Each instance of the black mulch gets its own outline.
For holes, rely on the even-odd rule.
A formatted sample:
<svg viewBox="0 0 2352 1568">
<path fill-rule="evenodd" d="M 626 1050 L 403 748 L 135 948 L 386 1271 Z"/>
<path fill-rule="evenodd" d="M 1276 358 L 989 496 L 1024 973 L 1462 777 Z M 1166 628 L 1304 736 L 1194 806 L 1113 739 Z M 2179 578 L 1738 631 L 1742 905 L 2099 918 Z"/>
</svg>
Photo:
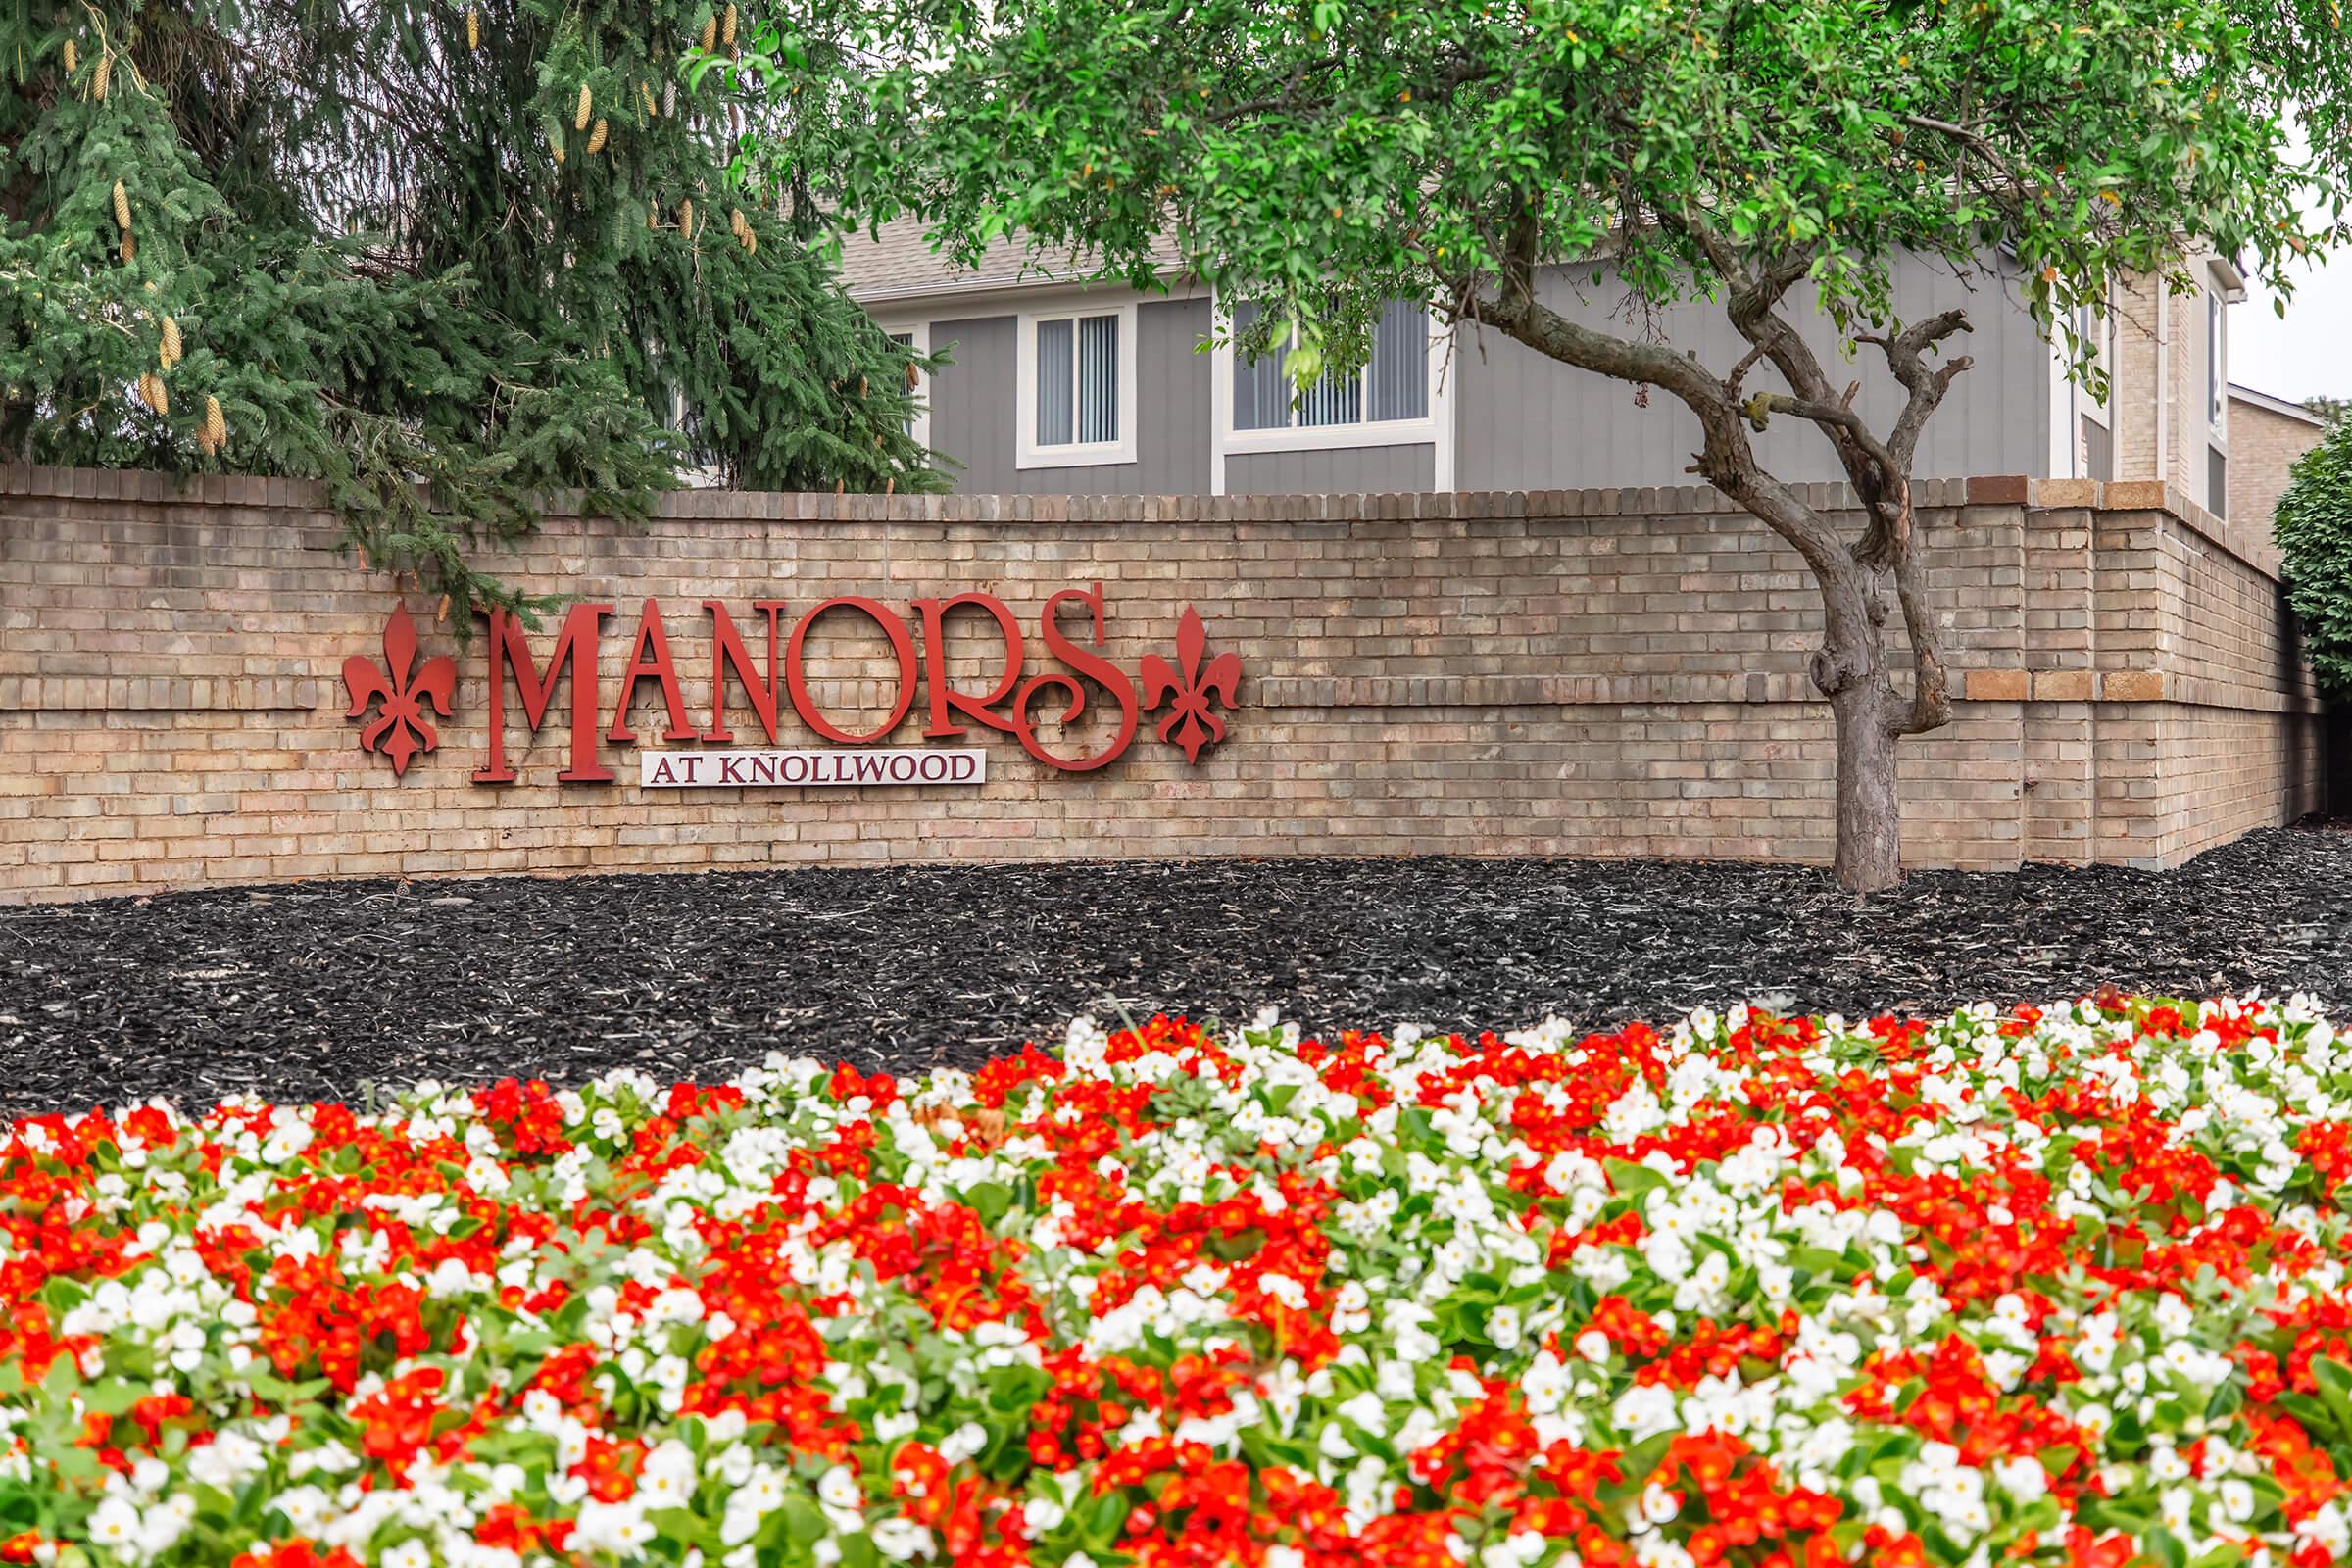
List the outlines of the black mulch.
<svg viewBox="0 0 2352 1568">
<path fill-rule="evenodd" d="M 1592 1028 L 1761 995 L 1810 1010 L 1918 1010 L 2078 995 L 2105 982 L 2176 994 L 2300 989 L 2352 1004 L 2352 830 L 2303 827 L 2259 833 L 2170 873 L 2034 867 L 2013 875 L 1914 874 L 1898 894 L 1858 903 L 1814 870 L 1760 864 L 1430 858 L 902 868 L 456 882 L 321 884 L 0 910 L 0 1113 L 77 1108 L 162 1093 L 194 1104 L 245 1090 L 284 1099 L 344 1098 L 427 1077 L 471 1083 L 511 1074 L 571 1083 L 617 1065 L 711 1081 L 779 1050 L 900 1069 L 978 1062 L 1032 1038 L 1051 1043 L 1074 1011 L 1245 1016 L 1272 1003 L 1312 1030 L 1353 1026 L 1507 1027 L 1556 1013 Z"/>
</svg>

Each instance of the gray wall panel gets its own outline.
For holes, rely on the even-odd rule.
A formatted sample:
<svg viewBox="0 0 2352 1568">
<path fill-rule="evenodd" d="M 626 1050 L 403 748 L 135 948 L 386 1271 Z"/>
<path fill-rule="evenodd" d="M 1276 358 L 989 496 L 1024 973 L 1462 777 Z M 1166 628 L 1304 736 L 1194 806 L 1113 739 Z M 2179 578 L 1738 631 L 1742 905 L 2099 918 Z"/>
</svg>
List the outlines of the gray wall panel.
<svg viewBox="0 0 2352 1568">
<path fill-rule="evenodd" d="M 1231 455 L 1226 460 L 1227 494 L 1373 493 L 1422 492 L 1435 488 L 1435 448 L 1425 443 L 1417 445 Z"/>
<path fill-rule="evenodd" d="M 955 363 L 933 377 L 931 438 L 936 449 L 963 466 L 951 471 L 956 490 L 972 493 L 1042 494 L 1192 494 L 1209 488 L 1210 357 L 1194 349 L 1210 329 L 1208 301 L 1145 301 L 1137 312 L 1137 462 L 1126 464 L 1021 469 L 1016 466 L 1017 316 L 932 321 L 929 338 L 934 351 L 948 351 Z"/>
<path fill-rule="evenodd" d="M 1696 482 L 1685 470 L 1700 442 L 1696 421 L 1673 397 L 1653 387 L 1643 409 L 1625 383 L 1558 365 L 1494 331 L 1464 327 L 1448 373 L 1457 379 L 1457 482 L 1464 490 L 1668 486 Z M 1921 261 L 1898 264 L 1894 304 L 1903 320 L 1915 320 L 1955 306 L 1967 309 L 1974 331 L 1951 340 L 1950 352 L 1974 359 L 1926 429 L 1916 468 L 1920 477 L 2043 472 L 2049 465 L 2050 353 L 2022 307 L 1987 279 L 1967 284 Z M 1692 351 L 1716 373 L 1728 372 L 1746 349 L 1717 304 L 1701 302 L 1669 308 L 1647 320 L 1628 319 L 1624 289 L 1586 267 L 1547 273 L 1542 290 L 1545 303 L 1576 320 L 1619 335 L 1667 340 Z M 1805 289 L 1791 296 L 1790 309 L 1836 383 L 1863 382 L 1858 405 L 1879 430 L 1890 425 L 1902 396 L 1876 348 L 1863 344 L 1852 361 L 1843 359 L 1835 329 Z M 1775 473 L 1794 481 L 1842 479 L 1828 445 L 1814 428 L 1784 416 L 1755 441 L 1759 457 Z M 1777 375 L 1759 366 L 1746 386 L 1783 388 Z"/>
</svg>

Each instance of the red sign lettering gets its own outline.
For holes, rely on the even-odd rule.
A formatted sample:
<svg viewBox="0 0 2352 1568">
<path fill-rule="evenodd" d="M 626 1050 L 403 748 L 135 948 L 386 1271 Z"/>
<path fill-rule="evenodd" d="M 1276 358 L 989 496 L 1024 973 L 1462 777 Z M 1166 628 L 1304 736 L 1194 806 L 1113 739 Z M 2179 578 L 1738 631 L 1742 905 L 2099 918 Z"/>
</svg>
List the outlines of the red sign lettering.
<svg viewBox="0 0 2352 1568">
<path fill-rule="evenodd" d="M 849 594 L 825 600 L 800 616 L 779 648 L 784 601 L 760 600 L 753 607 L 766 617 L 766 666 L 763 672 L 724 604 L 709 600 L 712 650 L 709 724 L 694 728 L 659 602 L 645 601 L 608 726 L 601 733 L 600 643 L 609 603 L 578 603 L 567 610 L 543 666 L 534 660 L 520 623 L 504 609 L 488 612 L 484 756 L 475 783 L 513 783 L 518 777 L 506 753 L 506 686 L 511 675 L 527 727 L 535 735 L 547 720 L 560 682 L 570 679 L 570 751 L 559 783 L 612 782 L 616 775 L 600 757 L 599 742 L 634 744 L 629 714 L 641 680 L 658 686 L 667 720 L 662 742 L 729 743 L 726 704 L 730 679 L 744 694 L 768 744 L 778 743 L 784 701 L 811 732 L 846 747 L 871 746 L 898 730 L 912 709 L 919 680 L 929 699 L 925 741 L 964 737 L 970 724 L 1009 734 L 1039 762 L 1065 773 L 1100 770 L 1127 752 L 1147 712 L 1167 707 L 1154 732 L 1193 761 L 1226 735 L 1219 709 L 1232 709 L 1239 695 L 1241 660 L 1230 650 L 1209 657 L 1202 619 L 1186 607 L 1175 638 L 1176 663 L 1147 654 L 1138 678 L 1108 657 L 1107 605 L 1102 584 L 1063 588 L 1047 598 L 1036 628 L 1046 664 L 1031 671 L 1028 641 L 1014 612 L 996 595 L 974 591 L 911 601 L 923 647 L 906 619 L 877 600 Z M 976 755 L 906 747 L 839 754 L 643 754 L 641 785 L 914 784 L 983 781 Z M 361 733 L 362 746 L 391 758 L 397 777 L 436 743 L 422 705 L 449 714 L 455 671 L 439 657 L 411 673 L 416 656 L 415 626 L 402 606 L 385 628 L 383 671 L 357 655 L 345 662 L 355 717 L 377 702 L 382 715 Z M 846 730 L 818 708 L 807 672 L 807 643 L 821 616 L 850 611 L 873 622 L 889 645 L 896 682 L 887 716 L 865 734 Z M 994 621 L 1004 662 L 982 689 L 958 690 L 948 667 L 948 628 L 958 610 L 977 610 Z M 1077 726 L 1089 711 L 1092 690 L 1105 695 L 1117 713 L 1096 750 L 1064 757 L 1039 736 L 1041 723 Z M 1064 612 L 1075 607 L 1092 620 L 1082 636 L 1064 628 Z"/>
<path fill-rule="evenodd" d="M 785 654 L 787 686 L 796 711 L 806 724 L 830 740 L 856 745 L 869 744 L 888 735 L 905 717 L 912 705 L 916 672 L 916 657 L 911 637 L 904 621 L 874 600 L 854 596 L 840 596 L 817 606 L 798 622 L 790 636 Z M 803 659 L 804 644 L 808 630 L 823 613 L 837 608 L 855 609 L 870 617 L 886 633 L 898 661 L 899 693 L 890 716 L 877 728 L 866 735 L 854 735 L 836 727 L 818 710 L 807 687 Z"/>
<path fill-rule="evenodd" d="M 503 608 L 491 611 L 488 640 L 486 764 L 473 775 L 474 783 L 513 783 L 516 776 L 507 762 L 504 750 L 504 670 L 511 666 L 528 726 L 535 733 L 541 725 L 566 662 L 570 664 L 572 697 L 570 765 L 557 777 L 560 782 L 611 782 L 615 775 L 597 759 L 595 728 L 599 687 L 597 651 L 602 617 L 614 610 L 611 604 L 581 604 L 572 606 L 561 629 L 543 680 L 533 662 L 519 626 Z"/>
</svg>

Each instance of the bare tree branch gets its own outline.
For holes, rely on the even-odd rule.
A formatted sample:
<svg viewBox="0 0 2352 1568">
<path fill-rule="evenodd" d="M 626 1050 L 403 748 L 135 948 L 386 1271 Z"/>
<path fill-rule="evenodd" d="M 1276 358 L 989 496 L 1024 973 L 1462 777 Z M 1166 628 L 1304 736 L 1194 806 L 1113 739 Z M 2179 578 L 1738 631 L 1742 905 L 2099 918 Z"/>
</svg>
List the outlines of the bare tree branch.
<svg viewBox="0 0 2352 1568">
<path fill-rule="evenodd" d="M 1555 361 L 1623 380 L 1659 386 L 1676 396 L 1698 417 L 1704 439 L 1698 471 L 1726 495 L 1744 506 L 1788 542 L 1826 581 L 1850 582 L 1853 565 L 1833 525 L 1785 483 L 1761 469 L 1749 442 L 1745 416 L 1730 387 L 1693 358 L 1659 344 L 1637 342 L 1592 329 L 1550 310 L 1538 299 L 1535 280 L 1540 239 L 1538 211 L 1530 205 L 1515 216 L 1501 257 L 1501 288 L 1482 296 L 1472 278 L 1453 279 L 1457 315 L 1476 318 Z"/>
</svg>

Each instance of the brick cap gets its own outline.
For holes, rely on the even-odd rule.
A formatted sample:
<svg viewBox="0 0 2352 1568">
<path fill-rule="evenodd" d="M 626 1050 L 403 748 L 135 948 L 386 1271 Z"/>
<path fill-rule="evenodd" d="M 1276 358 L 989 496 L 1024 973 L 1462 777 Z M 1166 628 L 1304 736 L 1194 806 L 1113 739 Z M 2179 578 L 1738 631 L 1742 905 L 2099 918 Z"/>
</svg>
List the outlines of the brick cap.
<svg viewBox="0 0 2352 1568">
<path fill-rule="evenodd" d="M 1563 490 L 1149 496 L 1131 495 L 1009 496 L 678 490 L 662 497 L 657 515 L 671 520 L 846 521 L 895 524 L 984 523 L 1358 523 L 1368 520 L 1458 520 L 1739 514 L 1740 509 L 1707 485 Z M 324 505 L 320 487 L 309 481 L 207 474 L 185 479 L 157 472 L 58 467 L 0 464 L 0 495 L 106 499 L 222 501 L 240 505 L 316 511 Z M 1928 509 L 1956 508 L 1982 499 L 1974 491 L 1985 481 L 1936 479 L 1914 483 L 1915 504 Z M 1808 482 L 1795 487 L 1808 505 L 1830 513 L 1859 508 L 1850 485 Z M 570 496 L 555 496 L 547 504 L 550 517 L 577 516 Z"/>
<path fill-rule="evenodd" d="M 1740 509 L 1707 485 L 1657 488 L 1209 496 L 1077 495 L 1055 496 L 830 494 L 689 489 L 663 495 L 657 512 L 665 520 L 840 521 L 894 525 L 946 524 L 1360 524 L 1368 520 L 1550 519 L 1740 513 Z M 1926 511 L 1977 506 L 2015 506 L 2037 510 L 2146 511 L 2169 513 L 2204 538 L 2269 576 L 2278 574 L 2277 550 L 2207 512 L 2177 487 L 2153 481 L 2099 481 L 1992 475 L 1914 481 L 1913 504 Z M 235 475 L 178 476 L 152 471 L 77 468 L 0 464 L 0 495 L 159 503 L 181 500 L 316 512 L 323 506 L 322 488 L 309 481 Z M 1794 487 L 1809 506 L 1832 514 L 1859 510 L 1854 490 L 1844 483 L 1806 483 Z M 570 496 L 555 496 L 546 508 L 551 517 L 576 516 Z"/>
</svg>

